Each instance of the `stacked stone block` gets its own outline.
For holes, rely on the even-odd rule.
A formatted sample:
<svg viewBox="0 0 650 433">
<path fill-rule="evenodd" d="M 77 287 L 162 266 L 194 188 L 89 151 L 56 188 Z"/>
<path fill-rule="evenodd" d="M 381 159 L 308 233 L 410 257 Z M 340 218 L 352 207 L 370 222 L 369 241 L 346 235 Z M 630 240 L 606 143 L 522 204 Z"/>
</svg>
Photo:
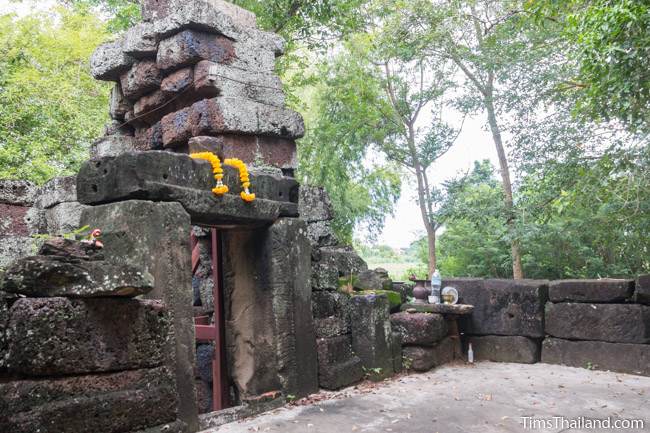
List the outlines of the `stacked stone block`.
<svg viewBox="0 0 650 433">
<path fill-rule="evenodd" d="M 295 140 L 304 135 L 304 124 L 299 114 L 285 108 L 285 98 L 281 82 L 274 72 L 276 57 L 283 54 L 285 44 L 280 36 L 257 30 L 253 14 L 227 2 L 210 0 L 181 1 L 177 0 L 144 0 L 143 5 L 144 22 L 130 29 L 120 39 L 97 48 L 91 59 L 91 72 L 97 79 L 116 82 L 111 94 L 110 114 L 113 121 L 106 135 L 93 146 L 93 156 L 113 156 L 127 151 L 165 149 L 181 152 L 195 151 L 189 141 L 194 137 L 211 137 L 208 150 L 222 157 L 239 158 L 250 165 L 278 167 L 291 174 L 296 167 Z"/>
<path fill-rule="evenodd" d="M 0 275 L 13 260 L 35 254 L 39 247 L 41 242 L 30 236 L 36 232 L 35 228 L 38 224 L 39 220 L 32 209 L 36 198 L 37 188 L 33 183 L 26 181 L 0 180 Z"/>
<path fill-rule="evenodd" d="M 547 363 L 616 371 L 637 374 L 650 375 L 650 307 L 633 301 L 644 301 L 645 277 L 639 277 L 639 287 L 635 290 L 635 282 L 631 280 L 568 280 L 551 282 L 549 290 L 549 301 L 546 305 L 545 317 L 546 323 L 545 329 L 548 336 L 544 341 L 542 348 L 542 361 Z"/>
<path fill-rule="evenodd" d="M 319 383 L 322 388 L 337 389 L 357 382 L 366 376 L 376 379 L 387 377 L 401 370 L 401 345 L 398 335 L 392 333 L 389 317 L 390 305 L 387 296 L 380 291 L 390 286 L 385 272 L 369 271 L 367 265 L 352 248 L 342 245 L 338 240 L 332 228 L 334 213 L 329 196 L 323 188 L 302 186 L 300 190 L 299 209 L 300 218 L 307 222 L 307 234 L 312 246 L 311 278 L 312 296 L 312 310 L 317 341 L 319 368 Z M 376 289 L 369 292 L 359 291 L 362 285 L 364 289 Z"/>
<path fill-rule="evenodd" d="M 390 315 L 390 319 L 393 331 L 397 333 L 402 346 L 402 350 L 405 367 L 415 371 L 426 371 L 446 363 L 453 361 L 458 350 L 459 341 L 448 336 L 448 327 L 445 318 L 440 314 L 402 312 Z"/>
<path fill-rule="evenodd" d="M 178 396 L 167 363 L 166 345 L 171 336 L 170 317 L 164 305 L 158 302 L 137 300 L 131 297 L 152 290 L 153 279 L 146 272 L 127 265 L 118 268 L 105 262 L 100 253 L 74 241 L 56 239 L 46 243 L 37 256 L 23 258 L 11 263 L 2 281 L 0 297 L 0 423 L 4 430 L 20 432 L 137 432 L 144 431 L 185 433 L 187 425 L 177 420 Z M 101 274 L 101 282 L 91 278 Z"/>
<path fill-rule="evenodd" d="M 548 297 L 548 282 L 532 280 L 466 279 L 443 279 L 443 287 L 451 286 L 459 290 L 460 303 L 473 305 L 474 309 L 471 315 L 459 321 L 460 330 L 466 337 L 466 341 L 472 344 L 475 359 L 502 362 L 535 363 L 539 361 L 541 341 L 544 337 L 544 307 Z"/>
</svg>

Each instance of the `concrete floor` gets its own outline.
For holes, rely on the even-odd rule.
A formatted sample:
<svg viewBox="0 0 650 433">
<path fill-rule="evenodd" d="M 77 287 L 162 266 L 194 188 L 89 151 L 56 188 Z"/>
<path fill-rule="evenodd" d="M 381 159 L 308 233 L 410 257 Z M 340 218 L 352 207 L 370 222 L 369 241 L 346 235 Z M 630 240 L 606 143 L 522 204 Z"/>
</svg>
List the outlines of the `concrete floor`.
<svg viewBox="0 0 650 433">
<path fill-rule="evenodd" d="M 254 432 L 309 433 L 384 432 L 407 433 L 474 433 L 535 431 L 552 432 L 587 432 L 615 431 L 650 432 L 650 377 L 644 377 L 543 364 L 528 365 L 484 362 L 473 365 L 449 365 L 427 373 L 400 377 L 375 385 L 366 384 L 337 393 L 321 393 L 310 399 L 322 401 L 301 406 L 288 406 L 245 421 L 228 424 L 206 432 L 250 433 Z M 583 418 L 642 419 L 646 425 L 642 429 L 573 429 L 553 420 L 554 415 L 572 419 Z M 554 424 L 547 429 L 525 429 L 522 417 L 548 418 Z"/>
</svg>

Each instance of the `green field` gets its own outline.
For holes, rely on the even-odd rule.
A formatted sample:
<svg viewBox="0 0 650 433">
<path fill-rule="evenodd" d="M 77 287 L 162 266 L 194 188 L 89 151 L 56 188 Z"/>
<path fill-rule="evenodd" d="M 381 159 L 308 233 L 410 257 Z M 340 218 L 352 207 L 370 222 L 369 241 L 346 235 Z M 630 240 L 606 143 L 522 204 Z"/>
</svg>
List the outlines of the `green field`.
<svg viewBox="0 0 650 433">
<path fill-rule="evenodd" d="M 382 268 L 386 269 L 389 273 L 389 276 L 395 281 L 399 281 L 404 280 L 404 273 L 410 268 L 415 268 L 419 264 L 414 262 L 385 262 L 368 260 L 368 265 L 369 269 Z"/>
</svg>

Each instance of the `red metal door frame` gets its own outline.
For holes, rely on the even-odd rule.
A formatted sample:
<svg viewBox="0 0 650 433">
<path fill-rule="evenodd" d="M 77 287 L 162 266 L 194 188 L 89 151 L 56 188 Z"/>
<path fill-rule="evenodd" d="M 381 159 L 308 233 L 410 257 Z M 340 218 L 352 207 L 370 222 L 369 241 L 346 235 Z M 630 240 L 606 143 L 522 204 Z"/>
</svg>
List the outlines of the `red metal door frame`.
<svg viewBox="0 0 650 433">
<path fill-rule="evenodd" d="M 195 318 L 195 325 L 196 341 L 214 343 L 212 366 L 213 379 L 212 394 L 213 410 L 217 411 L 229 407 L 228 388 L 228 383 L 226 375 L 225 330 L 225 323 L 223 309 L 222 268 L 221 234 L 217 229 L 211 228 L 211 244 L 214 310 L 214 317 L 213 324 L 210 324 L 207 316 Z M 196 272 L 200 259 L 198 244 L 198 239 L 192 234 L 192 273 Z"/>
</svg>

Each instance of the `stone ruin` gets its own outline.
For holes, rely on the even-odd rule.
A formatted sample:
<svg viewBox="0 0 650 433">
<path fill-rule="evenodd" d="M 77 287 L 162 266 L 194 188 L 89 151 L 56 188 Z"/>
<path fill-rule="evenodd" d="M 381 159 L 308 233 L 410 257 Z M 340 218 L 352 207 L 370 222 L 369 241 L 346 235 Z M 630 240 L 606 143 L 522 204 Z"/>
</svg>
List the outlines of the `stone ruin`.
<svg viewBox="0 0 650 433">
<path fill-rule="evenodd" d="M 99 47 L 91 59 L 93 76 L 115 83 L 110 100 L 111 125 L 91 149 L 91 157 L 75 176 L 54 179 L 40 188 L 23 181 L 0 181 L 0 272 L 4 272 L 0 294 L 0 431 L 31 432 L 195 432 L 270 409 L 325 388 L 333 391 L 368 378 L 379 381 L 403 370 L 423 371 L 463 358 L 463 347 L 472 342 L 477 360 L 530 363 L 543 362 L 650 375 L 650 276 L 632 280 L 521 281 L 460 279 L 442 281 L 459 289 L 461 301 L 474 306 L 473 314 L 457 321 L 443 314 L 415 312 L 405 304 L 412 293 L 407 285 L 391 282 L 385 270 L 372 270 L 351 248 L 340 244 L 332 230 L 333 209 L 324 189 L 299 185 L 293 176 L 296 165 L 296 140 L 305 133 L 301 116 L 286 108 L 281 82 L 274 73 L 275 58 L 283 53 L 283 39 L 257 29 L 254 14 L 220 0 L 143 0 L 143 21 L 118 40 Z M 208 151 L 224 158 L 239 158 L 249 165 L 255 202 L 243 202 L 237 170 L 225 167 L 224 181 L 230 193 L 215 197 L 212 166 L 205 161 L 190 158 L 188 154 Z M 34 235 L 63 235 L 85 225 L 102 230 L 102 250 L 88 243 Z"/>
</svg>

